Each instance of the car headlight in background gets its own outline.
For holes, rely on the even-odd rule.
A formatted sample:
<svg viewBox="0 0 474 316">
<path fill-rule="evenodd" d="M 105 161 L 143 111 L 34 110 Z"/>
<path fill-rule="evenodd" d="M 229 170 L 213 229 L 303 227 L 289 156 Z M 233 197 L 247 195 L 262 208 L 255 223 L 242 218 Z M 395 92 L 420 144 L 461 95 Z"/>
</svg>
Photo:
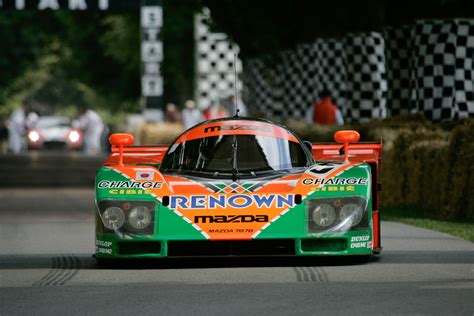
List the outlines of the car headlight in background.
<svg viewBox="0 0 474 316">
<path fill-rule="evenodd" d="M 132 209 L 129 214 L 128 219 L 129 222 L 132 227 L 139 230 L 147 228 L 150 224 L 152 219 L 151 211 L 146 207 L 144 206 L 137 206 Z"/>
<path fill-rule="evenodd" d="M 341 221 L 342 222 L 349 221 L 351 222 L 351 226 L 355 226 L 359 224 L 362 219 L 363 215 L 363 210 L 361 206 L 357 204 L 353 203 L 349 203 L 344 205 L 343 205 L 339 213 L 339 217 Z"/>
<path fill-rule="evenodd" d="M 32 142 L 37 142 L 40 138 L 40 136 L 38 132 L 34 131 L 30 131 L 28 134 L 28 139 Z"/>
<path fill-rule="evenodd" d="M 77 131 L 74 130 L 70 132 L 68 137 L 70 142 L 75 143 L 79 141 L 81 136 L 80 135 L 78 131 Z"/>
<path fill-rule="evenodd" d="M 332 206 L 328 204 L 319 204 L 314 208 L 312 216 L 314 221 L 318 226 L 325 227 L 329 226 L 334 223 L 334 222 L 336 218 L 336 212 L 333 206 Z"/>
<path fill-rule="evenodd" d="M 349 197 L 337 198 L 319 198 L 306 200 L 305 205 L 308 231 L 317 233 L 324 232 L 345 232 L 351 230 L 364 229 L 368 228 L 368 223 L 367 200 L 359 196 L 347 196 Z"/>
<path fill-rule="evenodd" d="M 118 229 L 124 225 L 125 221 L 125 216 L 124 212 L 121 208 L 113 206 L 106 208 L 102 215 L 102 220 L 105 227 L 112 230 Z"/>
</svg>

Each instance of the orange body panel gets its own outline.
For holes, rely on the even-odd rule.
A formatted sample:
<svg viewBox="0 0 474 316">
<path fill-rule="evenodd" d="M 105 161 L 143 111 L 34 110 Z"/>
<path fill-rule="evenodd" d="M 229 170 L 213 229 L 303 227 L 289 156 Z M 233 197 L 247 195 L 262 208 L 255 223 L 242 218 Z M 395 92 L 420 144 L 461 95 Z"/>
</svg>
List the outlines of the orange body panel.
<svg viewBox="0 0 474 316">
<path fill-rule="evenodd" d="M 382 143 L 357 143 L 348 145 L 349 151 L 349 160 L 353 161 L 362 162 L 378 162 L 381 160 L 382 150 Z M 343 155 L 340 154 L 340 151 L 343 145 L 334 143 L 316 143 L 312 145 L 312 153 L 313 157 L 316 161 L 327 160 L 339 160 L 343 159 Z"/>
<path fill-rule="evenodd" d="M 207 137 L 226 135 L 249 135 L 268 136 L 286 139 L 293 142 L 298 142 L 295 136 L 282 127 L 264 122 L 252 121 L 226 120 L 228 121 L 220 121 L 202 125 L 195 127 L 181 135 L 175 143 L 182 143 L 180 142 Z"/>
<path fill-rule="evenodd" d="M 156 146 L 139 146 L 123 147 L 123 160 L 124 164 L 160 164 L 169 146 L 161 145 Z M 113 146 L 111 149 L 111 154 L 108 158 L 104 163 L 104 166 L 109 166 L 117 164 L 119 160 L 119 152 L 118 147 Z"/>
</svg>

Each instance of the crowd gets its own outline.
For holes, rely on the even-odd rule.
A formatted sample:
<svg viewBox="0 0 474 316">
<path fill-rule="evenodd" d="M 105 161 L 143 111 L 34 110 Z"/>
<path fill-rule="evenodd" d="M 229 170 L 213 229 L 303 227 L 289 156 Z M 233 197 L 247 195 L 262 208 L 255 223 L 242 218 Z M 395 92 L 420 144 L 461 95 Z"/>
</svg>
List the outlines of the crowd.
<svg viewBox="0 0 474 316">
<path fill-rule="evenodd" d="M 181 123 L 185 130 L 203 121 L 208 120 L 233 116 L 236 114 L 238 108 L 238 116 L 247 116 L 248 113 L 245 105 L 239 98 L 238 102 L 233 94 L 222 100 L 218 105 L 212 106 L 202 106 L 198 107 L 194 101 L 190 100 L 186 101 L 181 112 L 174 103 L 167 103 L 165 110 L 165 121 L 171 123 Z"/>
</svg>

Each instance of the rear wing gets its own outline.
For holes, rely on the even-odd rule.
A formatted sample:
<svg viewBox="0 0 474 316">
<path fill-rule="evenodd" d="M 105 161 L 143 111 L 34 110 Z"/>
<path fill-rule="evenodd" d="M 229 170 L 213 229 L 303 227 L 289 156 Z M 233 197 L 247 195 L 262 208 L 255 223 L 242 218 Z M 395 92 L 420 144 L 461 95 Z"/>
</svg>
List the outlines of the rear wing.
<svg viewBox="0 0 474 316">
<path fill-rule="evenodd" d="M 352 143 L 348 145 L 349 155 L 349 160 L 355 161 L 366 162 L 380 162 L 382 155 L 382 141 L 378 142 L 364 142 Z M 318 161 L 325 160 L 339 160 L 344 158 L 344 146 L 339 143 L 312 143 L 312 155 L 314 159 Z"/>
<path fill-rule="evenodd" d="M 154 146 L 131 146 L 123 147 L 123 164 L 160 164 L 169 146 L 167 145 L 158 145 Z M 104 166 L 115 165 L 119 162 L 119 150 L 118 146 L 111 146 L 111 153 L 107 160 L 104 162 Z"/>
</svg>

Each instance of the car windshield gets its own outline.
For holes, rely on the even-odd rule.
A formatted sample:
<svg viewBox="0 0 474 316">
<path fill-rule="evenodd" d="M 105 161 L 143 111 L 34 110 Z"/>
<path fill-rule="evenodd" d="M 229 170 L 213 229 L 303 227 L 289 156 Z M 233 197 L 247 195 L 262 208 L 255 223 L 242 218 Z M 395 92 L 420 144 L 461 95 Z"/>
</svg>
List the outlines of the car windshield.
<svg viewBox="0 0 474 316">
<path fill-rule="evenodd" d="M 288 170 L 300 167 L 305 167 L 308 161 L 302 146 L 298 143 L 285 139 L 267 136 L 251 135 L 220 135 L 209 137 L 196 139 L 173 144 L 164 158 L 162 165 L 162 171 L 167 172 L 173 171 L 186 172 L 229 174 L 234 171 L 240 174 L 245 173 L 252 173 Z M 233 156 L 233 145 L 236 145 L 236 152 Z"/>
<path fill-rule="evenodd" d="M 62 127 L 69 127 L 70 123 L 68 119 L 64 117 L 41 117 L 36 125 L 37 128 L 43 128 Z"/>
</svg>

